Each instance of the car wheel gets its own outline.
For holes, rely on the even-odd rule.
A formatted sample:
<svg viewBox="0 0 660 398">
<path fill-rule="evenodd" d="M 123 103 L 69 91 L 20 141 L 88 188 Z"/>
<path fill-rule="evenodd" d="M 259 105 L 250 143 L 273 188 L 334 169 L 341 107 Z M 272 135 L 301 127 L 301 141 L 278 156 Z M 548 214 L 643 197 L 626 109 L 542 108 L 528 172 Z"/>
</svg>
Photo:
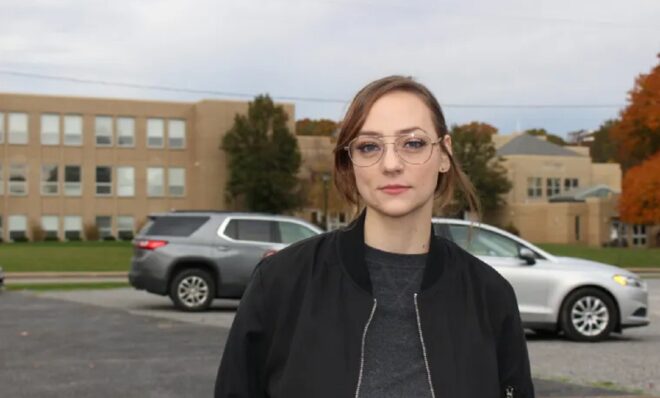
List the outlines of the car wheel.
<svg viewBox="0 0 660 398">
<path fill-rule="evenodd" d="M 605 339 L 612 331 L 616 323 L 618 316 L 616 306 L 612 299 L 605 293 L 599 289 L 591 288 L 584 288 L 571 293 L 567 298 L 564 304 L 561 315 L 561 322 L 563 331 L 569 339 L 577 341 L 588 341 L 593 342 Z"/>
<path fill-rule="evenodd" d="M 198 269 L 189 269 L 179 272 L 173 279 L 170 289 L 170 297 L 177 308 L 186 311 L 202 311 L 208 309 L 212 302 L 215 296 L 215 284 L 210 274 L 204 270 Z"/>
</svg>

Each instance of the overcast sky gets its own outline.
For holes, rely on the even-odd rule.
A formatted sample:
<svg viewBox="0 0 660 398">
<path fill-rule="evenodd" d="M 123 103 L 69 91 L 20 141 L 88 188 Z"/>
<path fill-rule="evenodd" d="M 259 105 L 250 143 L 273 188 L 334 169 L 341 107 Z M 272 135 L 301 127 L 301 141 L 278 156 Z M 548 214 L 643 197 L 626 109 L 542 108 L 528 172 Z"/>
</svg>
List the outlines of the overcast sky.
<svg viewBox="0 0 660 398">
<path fill-rule="evenodd" d="M 15 75 L 19 73 L 251 95 L 265 92 L 277 98 L 296 98 L 296 117 L 341 119 L 348 102 L 360 87 L 372 80 L 390 74 L 409 74 L 430 87 L 443 105 L 449 124 L 479 121 L 493 124 L 504 134 L 526 128 L 543 128 L 560 135 L 579 129 L 594 129 L 607 119 L 616 117 L 639 73 L 648 73 L 657 62 L 660 49 L 660 0 L 573 0 L 423 1 L 358 0 L 112 1 L 69 0 L 48 1 L 0 0 L 0 92 L 11 92 L 194 101 L 204 98 L 242 98 L 236 95 L 225 96 L 74 82 Z"/>
</svg>

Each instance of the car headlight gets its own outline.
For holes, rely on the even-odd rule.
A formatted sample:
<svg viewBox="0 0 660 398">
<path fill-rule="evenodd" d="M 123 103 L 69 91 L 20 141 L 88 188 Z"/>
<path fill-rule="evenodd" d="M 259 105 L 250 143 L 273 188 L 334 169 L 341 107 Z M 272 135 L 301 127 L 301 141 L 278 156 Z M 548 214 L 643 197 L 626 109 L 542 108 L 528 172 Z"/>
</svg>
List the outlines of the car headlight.
<svg viewBox="0 0 660 398">
<path fill-rule="evenodd" d="M 640 279 L 633 277 L 618 274 L 613 276 L 614 281 L 623 286 L 642 287 L 642 282 Z"/>
</svg>

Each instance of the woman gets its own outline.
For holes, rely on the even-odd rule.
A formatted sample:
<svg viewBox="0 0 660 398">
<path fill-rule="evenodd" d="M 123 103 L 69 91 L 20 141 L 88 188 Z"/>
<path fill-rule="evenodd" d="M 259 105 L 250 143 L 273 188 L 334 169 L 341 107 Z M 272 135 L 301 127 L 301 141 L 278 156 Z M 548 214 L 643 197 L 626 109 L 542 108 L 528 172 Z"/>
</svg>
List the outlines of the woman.
<svg viewBox="0 0 660 398">
<path fill-rule="evenodd" d="M 427 88 L 407 77 L 393 76 L 371 82 L 356 95 L 341 126 L 335 150 L 335 184 L 346 199 L 364 209 L 349 226 L 296 243 L 260 262 L 244 295 L 227 340 L 216 383 L 215 397 L 381 397 L 534 397 L 526 345 L 514 290 L 497 272 L 449 240 L 433 235 L 431 220 L 435 197 L 442 208 L 452 200 L 455 186 L 462 190 L 472 209 L 478 212 L 478 203 L 472 187 L 452 156 L 451 141 L 439 103 Z"/>
</svg>

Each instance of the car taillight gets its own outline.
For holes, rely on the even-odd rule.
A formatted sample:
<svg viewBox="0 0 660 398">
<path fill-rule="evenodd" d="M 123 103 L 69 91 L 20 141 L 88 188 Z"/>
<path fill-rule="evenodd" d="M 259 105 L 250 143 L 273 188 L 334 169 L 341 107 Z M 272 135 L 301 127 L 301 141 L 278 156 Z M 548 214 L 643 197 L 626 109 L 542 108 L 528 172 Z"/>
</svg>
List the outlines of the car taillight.
<svg viewBox="0 0 660 398">
<path fill-rule="evenodd" d="M 162 247 L 168 244 L 168 242 L 163 240 L 139 240 L 136 245 L 138 248 L 146 250 L 154 250 L 160 247 Z"/>
</svg>

